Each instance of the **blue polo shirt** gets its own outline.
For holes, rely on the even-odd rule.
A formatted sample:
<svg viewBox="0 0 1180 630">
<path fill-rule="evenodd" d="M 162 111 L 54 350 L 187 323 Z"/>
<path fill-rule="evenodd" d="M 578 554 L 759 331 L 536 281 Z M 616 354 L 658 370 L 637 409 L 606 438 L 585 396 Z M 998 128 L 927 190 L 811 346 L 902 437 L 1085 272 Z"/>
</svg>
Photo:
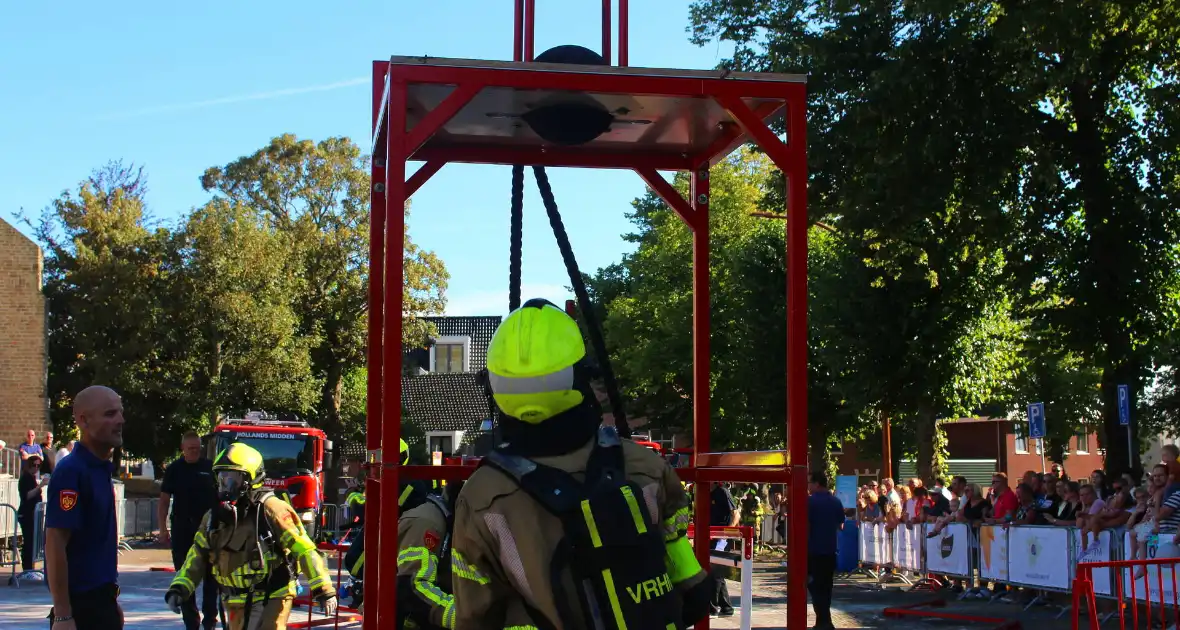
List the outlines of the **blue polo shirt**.
<svg viewBox="0 0 1180 630">
<path fill-rule="evenodd" d="M 111 475 L 114 469 L 113 463 L 99 458 L 78 441 L 70 457 L 62 458 L 49 483 L 46 510 L 46 527 L 70 530 L 71 534 L 66 549 L 70 593 L 81 593 L 103 586 L 117 583 L 117 534 L 114 491 Z"/>
<path fill-rule="evenodd" d="M 807 510 L 808 526 L 808 554 L 813 555 L 836 555 L 838 536 L 845 521 L 844 509 L 839 499 L 825 489 L 820 489 L 809 496 Z"/>
</svg>

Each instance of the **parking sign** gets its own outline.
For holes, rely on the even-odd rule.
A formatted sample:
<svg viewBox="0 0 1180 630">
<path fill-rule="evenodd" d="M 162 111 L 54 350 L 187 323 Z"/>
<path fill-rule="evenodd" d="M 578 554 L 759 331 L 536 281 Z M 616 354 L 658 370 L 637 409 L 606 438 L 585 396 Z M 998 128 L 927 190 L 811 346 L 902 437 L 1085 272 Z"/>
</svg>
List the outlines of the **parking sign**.
<svg viewBox="0 0 1180 630">
<path fill-rule="evenodd" d="M 1038 439 L 1044 438 L 1046 433 L 1045 422 L 1044 407 L 1044 403 L 1033 403 L 1028 406 L 1029 438 Z"/>
<path fill-rule="evenodd" d="M 1118 385 L 1117 391 L 1118 399 L 1118 405 L 1119 421 L 1121 426 L 1129 426 L 1130 416 L 1129 391 L 1128 385 Z"/>
</svg>

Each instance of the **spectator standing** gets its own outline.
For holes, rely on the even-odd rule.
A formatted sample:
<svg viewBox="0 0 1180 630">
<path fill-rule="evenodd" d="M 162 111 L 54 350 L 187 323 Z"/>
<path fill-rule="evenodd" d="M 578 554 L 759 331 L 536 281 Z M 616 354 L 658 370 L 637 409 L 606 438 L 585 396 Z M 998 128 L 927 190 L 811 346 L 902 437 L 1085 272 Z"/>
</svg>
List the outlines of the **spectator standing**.
<svg viewBox="0 0 1180 630">
<path fill-rule="evenodd" d="M 36 431 L 29 429 L 26 435 L 26 442 L 21 444 L 19 447 L 20 456 L 23 461 L 27 460 L 30 456 L 35 454 L 44 459 L 45 455 L 40 444 L 36 443 Z"/>
<path fill-rule="evenodd" d="M 34 555 L 35 511 L 37 504 L 42 503 L 42 489 L 49 481 L 49 476 L 40 475 L 41 458 L 33 453 L 24 462 L 23 469 L 18 482 L 18 491 L 20 495 L 18 511 L 18 519 L 22 535 L 21 554 L 22 571 L 34 571 Z"/>
<path fill-rule="evenodd" d="M 1044 515 L 1045 520 L 1052 525 L 1063 526 L 1072 526 L 1076 524 L 1076 518 L 1081 505 L 1079 494 L 1081 489 L 1078 483 L 1059 480 L 1057 484 L 1057 494 L 1061 496 L 1060 500 L 1051 512 Z"/>
<path fill-rule="evenodd" d="M 1018 499 L 1010 487 L 1006 474 L 998 472 L 993 475 L 992 484 L 992 517 L 989 522 L 995 524 L 1002 524 L 1011 521 L 1019 505 Z"/>
<path fill-rule="evenodd" d="M 201 436 L 191 431 L 182 436 L 181 446 L 182 456 L 166 467 L 159 497 L 158 520 L 161 528 L 160 544 L 170 546 L 174 568 L 179 570 L 184 563 L 203 517 L 217 502 L 217 491 L 212 469 L 212 461 L 202 455 Z M 210 630 L 216 626 L 218 615 L 218 599 L 217 582 L 213 579 L 210 566 L 202 580 L 202 611 L 205 630 Z M 180 604 L 186 630 L 199 630 L 202 619 L 197 607 L 195 590 L 193 595 Z M 170 528 L 168 518 L 170 501 L 172 505 Z"/>
<path fill-rule="evenodd" d="M 59 630 L 122 630 L 124 626 L 123 612 L 118 602 L 117 536 L 114 491 L 112 482 L 114 450 L 122 445 L 123 407 L 119 395 L 107 387 L 91 386 L 78 393 L 73 402 L 73 415 L 81 437 L 72 454 L 60 462 L 49 484 L 46 514 L 46 570 L 53 606 L 49 615 L 51 628 Z"/>
<path fill-rule="evenodd" d="M 73 440 L 68 440 L 63 447 L 57 450 L 56 455 L 55 463 L 60 463 L 63 458 L 69 455 L 72 451 L 74 447 L 75 441 Z"/>
<path fill-rule="evenodd" d="M 808 586 L 816 616 L 815 630 L 834 630 L 831 614 L 831 604 L 838 545 L 838 535 L 845 523 L 844 508 L 839 499 L 829 491 L 826 475 L 822 472 L 814 472 L 811 478 L 810 495 L 808 499 Z"/>
<path fill-rule="evenodd" d="M 729 490 L 730 483 L 719 483 L 714 485 L 710 498 L 711 505 L 710 514 L 710 526 L 732 527 L 737 525 L 739 517 L 735 502 Z M 711 564 L 710 571 L 716 582 L 716 591 L 712 602 L 713 616 L 730 617 L 734 615 L 734 610 L 728 592 L 728 587 L 723 575 L 717 575 L 717 566 Z M 722 546 L 724 541 L 712 540 L 713 545 Z"/>
<path fill-rule="evenodd" d="M 945 482 L 943 478 L 939 477 L 935 479 L 934 487 L 930 488 L 931 495 L 941 495 L 946 499 L 948 503 L 957 496 L 952 490 L 945 487 Z"/>
<path fill-rule="evenodd" d="M 41 467 L 41 472 L 47 474 L 51 473 L 56 463 L 56 454 L 53 448 L 53 436 L 52 432 L 47 432 L 40 444 L 42 452 L 43 460 Z"/>
</svg>

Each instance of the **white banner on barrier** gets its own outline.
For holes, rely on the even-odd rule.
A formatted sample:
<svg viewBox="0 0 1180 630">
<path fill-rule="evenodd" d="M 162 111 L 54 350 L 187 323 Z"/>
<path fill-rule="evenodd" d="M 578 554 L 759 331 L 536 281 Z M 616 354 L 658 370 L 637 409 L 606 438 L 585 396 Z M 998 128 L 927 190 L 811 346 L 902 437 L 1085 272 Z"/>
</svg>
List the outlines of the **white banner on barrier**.
<svg viewBox="0 0 1180 630">
<path fill-rule="evenodd" d="M 862 523 L 860 528 L 861 534 L 861 550 L 860 561 L 867 565 L 879 565 L 883 563 L 883 556 L 882 552 L 884 537 L 884 528 L 883 524 L 877 523 Z"/>
<path fill-rule="evenodd" d="M 980 576 L 984 579 L 1004 582 L 1009 579 L 1008 571 L 1009 559 L 1008 532 L 1006 527 L 985 525 L 979 528 L 980 544 Z"/>
<path fill-rule="evenodd" d="M 926 572 L 943 575 L 969 576 L 969 558 L 971 534 L 968 525 L 964 523 L 950 523 L 937 536 L 925 539 L 926 559 L 927 559 Z"/>
<path fill-rule="evenodd" d="M 1145 578 L 1140 578 L 1134 581 L 1135 599 L 1146 600 L 1150 589 L 1150 599 L 1154 602 L 1172 602 L 1176 589 L 1173 577 L 1173 565 L 1166 565 L 1147 566 Z M 1157 538 L 1150 540 L 1147 546 L 1147 559 L 1166 558 L 1176 557 L 1180 565 L 1180 547 L 1173 540 L 1173 534 L 1161 534 Z M 1131 598 L 1132 592 L 1131 574 L 1129 570 L 1123 570 L 1123 583 L 1125 595 Z M 1132 559 L 1134 555 L 1130 545 L 1130 533 L 1125 533 L 1123 539 L 1124 559 Z M 1160 592 L 1161 581 L 1160 574 L 1162 570 L 1162 598 Z M 1180 566 L 1178 566 L 1175 573 L 1180 574 Z"/>
<path fill-rule="evenodd" d="M 922 529 L 921 525 L 899 525 L 895 531 L 893 544 L 894 556 L 894 563 L 897 568 L 914 572 L 921 572 L 921 565 L 920 542 Z"/>
<path fill-rule="evenodd" d="M 1041 527 L 1011 527 L 1008 531 L 1008 578 L 1012 583 L 1064 590 L 1068 590 L 1070 586 L 1069 545 L 1070 541 L 1069 530 L 1063 528 Z"/>
<path fill-rule="evenodd" d="M 1074 528 L 1070 528 L 1070 538 L 1075 560 L 1071 568 L 1071 576 L 1076 576 L 1076 565 L 1081 562 L 1095 562 L 1110 561 L 1112 557 L 1112 535 L 1109 530 L 1101 532 L 1097 542 L 1091 541 L 1084 553 L 1081 548 L 1081 530 Z M 1103 595 L 1113 595 L 1113 590 L 1111 569 L 1092 569 L 1093 588 L 1096 594 Z"/>
</svg>

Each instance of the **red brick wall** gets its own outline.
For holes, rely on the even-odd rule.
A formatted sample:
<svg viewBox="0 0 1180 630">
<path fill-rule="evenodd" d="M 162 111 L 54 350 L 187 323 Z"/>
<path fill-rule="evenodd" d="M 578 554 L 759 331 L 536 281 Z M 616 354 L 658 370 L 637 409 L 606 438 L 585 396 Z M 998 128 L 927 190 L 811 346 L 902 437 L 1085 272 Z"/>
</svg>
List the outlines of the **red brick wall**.
<svg viewBox="0 0 1180 630">
<path fill-rule="evenodd" d="M 12 449 L 24 441 L 24 433 L 31 427 L 40 435 L 49 428 L 46 397 L 46 305 L 41 291 L 42 273 L 42 255 L 39 247 L 4 220 L 0 218 L 0 437 Z"/>
</svg>

